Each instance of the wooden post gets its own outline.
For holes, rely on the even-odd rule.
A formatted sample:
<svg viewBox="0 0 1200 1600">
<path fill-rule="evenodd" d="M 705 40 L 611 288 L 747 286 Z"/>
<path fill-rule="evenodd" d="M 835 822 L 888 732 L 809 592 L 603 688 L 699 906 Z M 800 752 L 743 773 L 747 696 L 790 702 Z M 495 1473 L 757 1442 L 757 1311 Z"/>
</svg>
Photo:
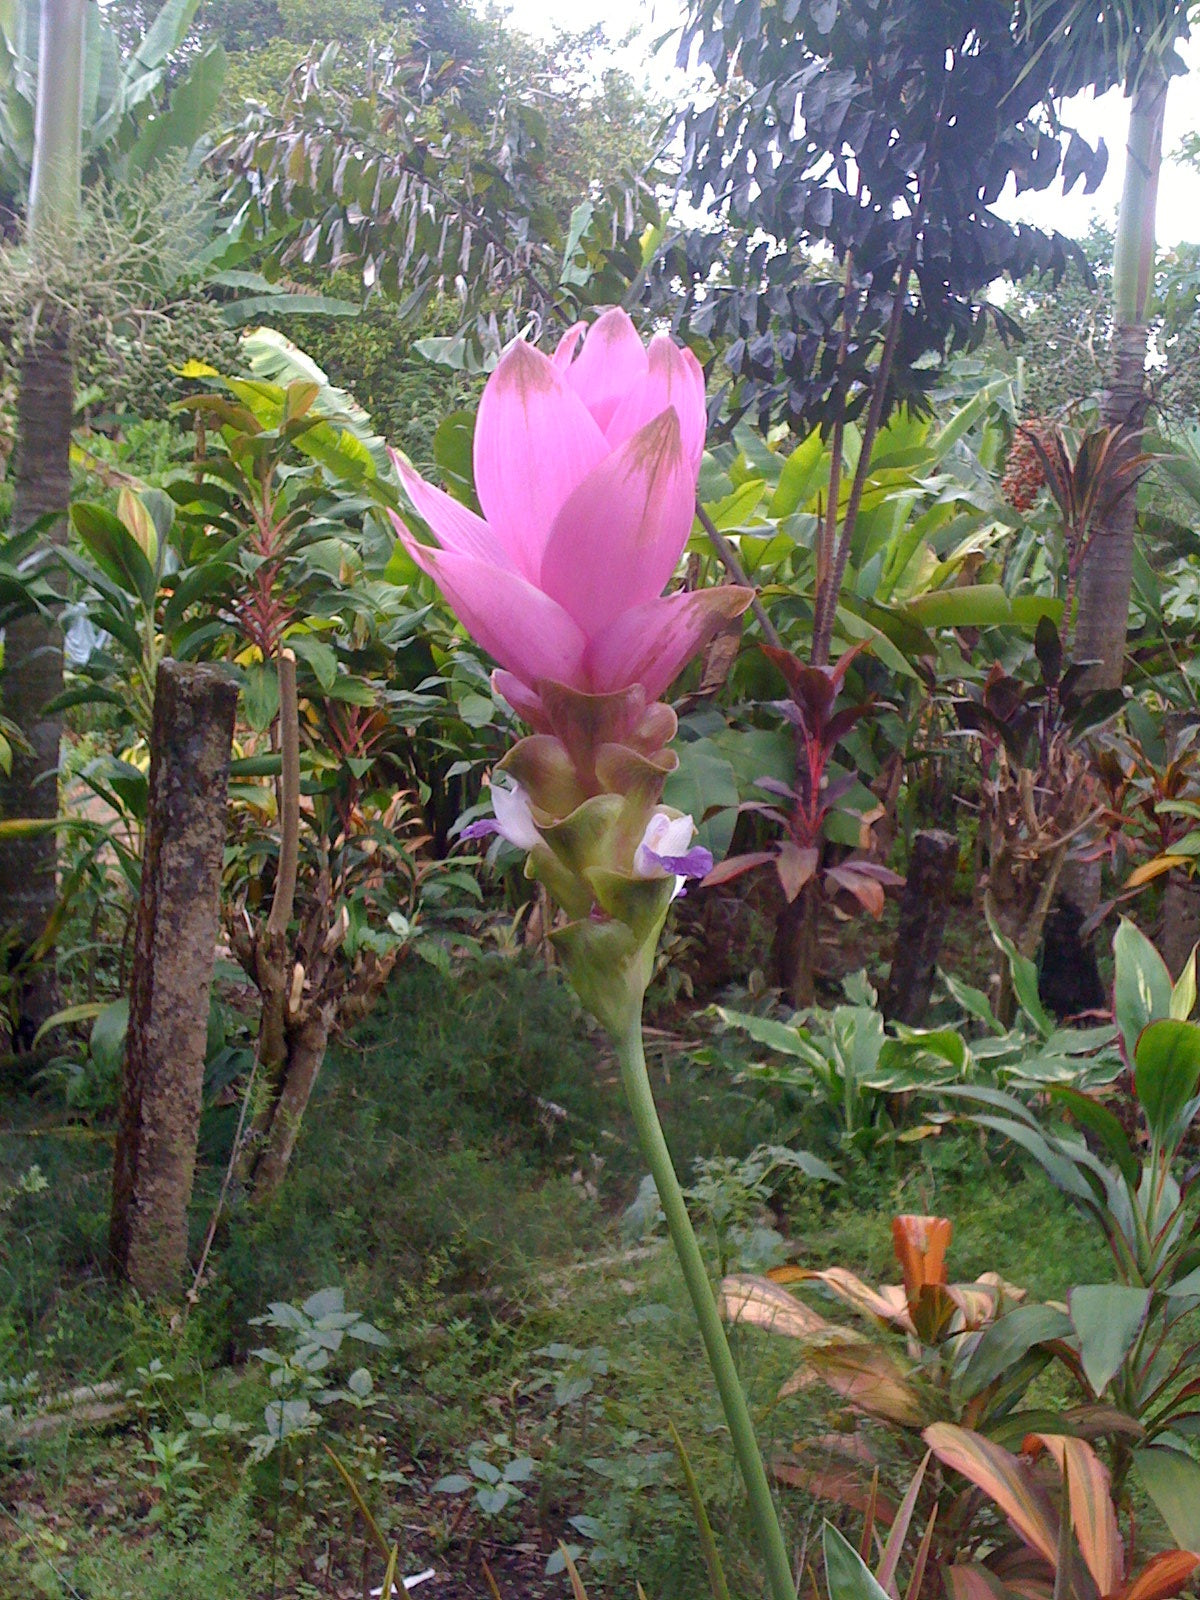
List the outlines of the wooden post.
<svg viewBox="0 0 1200 1600">
<path fill-rule="evenodd" d="M 152 736 L 148 812 L 130 994 L 130 1009 L 113 1180 L 110 1247 L 112 1269 L 147 1299 L 167 1299 L 178 1293 L 187 1256 L 187 1208 L 190 1200 L 200 1117 L 209 1000 L 219 919 L 220 878 L 226 829 L 227 789 L 237 685 L 218 668 L 164 660 L 157 672 Z"/>
<path fill-rule="evenodd" d="M 920 1023 L 928 1006 L 945 929 L 958 859 L 958 841 L 955 835 L 939 830 L 928 830 L 915 834 L 901 906 L 891 968 L 883 1002 L 883 1011 L 888 1018 L 912 1026 Z"/>
</svg>

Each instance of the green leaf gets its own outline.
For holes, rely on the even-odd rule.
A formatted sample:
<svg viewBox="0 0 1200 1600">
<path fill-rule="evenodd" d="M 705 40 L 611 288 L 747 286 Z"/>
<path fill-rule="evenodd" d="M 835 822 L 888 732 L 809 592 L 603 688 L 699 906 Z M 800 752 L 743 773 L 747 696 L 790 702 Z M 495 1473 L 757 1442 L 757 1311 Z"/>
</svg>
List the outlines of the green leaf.
<svg viewBox="0 0 1200 1600">
<path fill-rule="evenodd" d="M 265 732 L 270 726 L 279 712 L 279 691 L 277 670 L 273 662 L 257 662 L 245 669 L 242 693 L 244 713 L 251 728 L 257 732 Z"/>
<path fill-rule="evenodd" d="M 1100 1138 L 1116 1162 L 1124 1179 L 1131 1188 L 1136 1188 L 1139 1175 L 1138 1163 L 1119 1118 L 1105 1106 L 1090 1096 L 1071 1086 L 1059 1086 L 1051 1090 L 1053 1098 L 1066 1107 L 1077 1120 Z"/>
<path fill-rule="evenodd" d="M 1114 1013 L 1127 1061 L 1132 1064 L 1138 1037 L 1149 1021 L 1170 1016 L 1172 982 L 1166 964 L 1150 940 L 1128 918 L 1122 918 L 1113 940 L 1114 964 Z"/>
<path fill-rule="evenodd" d="M 136 540 L 118 517 L 104 507 L 86 502 L 76 502 L 71 508 L 71 518 L 82 543 L 100 571 L 123 593 L 137 596 L 148 611 L 153 607 L 156 590 L 155 572 Z"/>
<path fill-rule="evenodd" d="M 1072 1330 L 1070 1318 L 1058 1308 L 1042 1304 L 1019 1306 L 989 1326 L 983 1333 L 962 1374 L 960 1394 L 963 1399 L 971 1399 L 995 1380 L 1007 1372 L 1033 1348 L 1049 1341 L 1069 1336 Z"/>
<path fill-rule="evenodd" d="M 1000 585 L 986 584 L 937 590 L 916 596 L 907 603 L 905 610 L 918 624 L 927 627 L 988 627 L 1012 622 L 1012 608 L 1008 595 Z"/>
<path fill-rule="evenodd" d="M 1172 1148 L 1178 1141 L 1200 1078 L 1200 1025 L 1168 1018 L 1148 1023 L 1138 1038 L 1134 1053 L 1135 1066 L 1134 1085 L 1155 1142 L 1162 1149 Z"/>
<path fill-rule="evenodd" d="M 311 634 L 295 632 L 286 636 L 284 643 L 302 660 L 310 667 L 321 689 L 327 691 L 333 687 L 338 675 L 338 659 L 335 650 L 328 644 Z"/>
<path fill-rule="evenodd" d="M 822 1541 L 829 1600 L 888 1600 L 887 1594 L 858 1554 L 839 1531 L 827 1521 L 823 1523 Z"/>
<path fill-rule="evenodd" d="M 1143 1326 L 1151 1299 L 1151 1290 L 1129 1286 L 1108 1284 L 1076 1286 L 1068 1294 L 1068 1306 L 1072 1324 L 1079 1338 L 1081 1360 L 1085 1377 L 1098 1398 L 1118 1371 Z"/>
<path fill-rule="evenodd" d="M 1178 1020 L 1187 1020 L 1191 1015 L 1195 1007 L 1197 998 L 1197 947 L 1194 946 L 1178 979 L 1172 988 L 1170 1004 L 1170 1016 Z"/>
<path fill-rule="evenodd" d="M 315 1292 L 302 1302 L 301 1310 L 311 1319 L 315 1321 L 327 1316 L 345 1313 L 344 1291 L 340 1287 L 330 1286 Z"/>
<path fill-rule="evenodd" d="M 663 802 L 694 818 L 698 825 L 695 843 L 709 849 L 719 861 L 729 850 L 737 817 L 736 809 L 740 796 L 732 764 L 708 738 L 677 743 L 679 767 L 667 777 L 663 791 Z"/>
<path fill-rule="evenodd" d="M 1056 1024 L 1042 1004 L 1039 996 L 1037 969 L 1033 961 L 1020 954 L 1012 940 L 1005 936 L 999 928 L 990 906 L 985 899 L 985 912 L 992 937 L 1008 961 L 1014 990 L 1020 1006 L 1043 1039 L 1049 1039 L 1056 1030 Z"/>
<path fill-rule="evenodd" d="M 717 1013 L 725 1024 L 742 1030 L 757 1042 L 777 1052 L 811 1062 L 814 1054 L 813 1048 L 803 1039 L 798 1029 L 770 1018 L 743 1013 L 723 1007 L 716 1007 Z"/>
<path fill-rule="evenodd" d="M 1135 1472 L 1145 1492 L 1157 1509 L 1178 1547 L 1189 1550 L 1200 1550 L 1200 1463 L 1177 1450 L 1157 1446 L 1135 1451 L 1133 1457 Z"/>
</svg>

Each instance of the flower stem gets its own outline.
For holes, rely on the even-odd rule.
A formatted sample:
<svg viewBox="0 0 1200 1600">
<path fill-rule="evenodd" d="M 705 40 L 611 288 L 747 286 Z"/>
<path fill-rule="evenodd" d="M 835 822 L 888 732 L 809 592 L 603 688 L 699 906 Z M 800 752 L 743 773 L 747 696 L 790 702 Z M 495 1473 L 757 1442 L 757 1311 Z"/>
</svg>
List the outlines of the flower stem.
<svg viewBox="0 0 1200 1600">
<path fill-rule="evenodd" d="M 723 1407 L 766 1567 L 772 1600 L 796 1600 L 797 1590 L 746 1399 L 658 1116 L 645 1062 L 639 1016 L 616 1042 L 623 1081 L 644 1156 L 649 1165 L 693 1307 Z"/>
</svg>

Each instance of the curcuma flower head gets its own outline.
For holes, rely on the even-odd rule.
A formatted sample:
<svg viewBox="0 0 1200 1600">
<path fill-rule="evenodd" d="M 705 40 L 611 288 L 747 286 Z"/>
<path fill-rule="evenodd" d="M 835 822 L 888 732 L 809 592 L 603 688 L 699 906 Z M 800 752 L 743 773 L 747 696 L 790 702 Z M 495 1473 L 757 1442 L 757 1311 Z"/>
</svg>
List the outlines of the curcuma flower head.
<svg viewBox="0 0 1200 1600">
<path fill-rule="evenodd" d="M 437 548 L 420 543 L 397 517 L 398 535 L 419 567 L 433 577 L 466 630 L 500 665 L 494 687 L 535 727 L 545 722 L 541 685 L 546 680 L 584 693 L 613 694 L 640 683 L 648 703 L 656 700 L 696 652 L 749 604 L 749 592 L 729 586 L 663 595 L 691 531 L 706 421 L 703 372 L 692 354 L 661 334 L 644 346 L 626 312 L 613 308 L 585 331 L 581 323 L 567 332 L 551 358 L 521 340 L 509 347 L 483 389 L 474 438 L 474 477 L 482 518 L 425 480 L 397 455 L 396 465 L 409 498 L 438 541 Z"/>
<path fill-rule="evenodd" d="M 574 985 L 587 1006 L 615 1033 L 638 1015 L 663 918 L 685 879 L 711 869 L 709 852 L 693 845 L 693 821 L 661 804 L 663 782 L 674 766 L 675 713 L 658 699 L 689 660 L 748 606 L 752 591 L 730 586 L 663 594 L 690 536 L 706 424 L 703 372 L 692 354 L 661 334 L 644 346 L 627 314 L 616 308 L 565 333 L 552 358 L 521 341 L 510 347 L 483 389 L 474 437 L 474 479 L 482 517 L 429 484 L 398 456 L 396 465 L 411 503 L 439 543 L 426 546 L 396 517 L 398 535 L 419 567 L 434 579 L 466 630 L 499 664 L 493 686 L 535 730 L 504 757 L 492 789 L 494 820 L 473 825 L 467 837 L 495 831 L 529 853 L 526 871 L 545 885 L 570 920 L 553 934 Z"/>
</svg>

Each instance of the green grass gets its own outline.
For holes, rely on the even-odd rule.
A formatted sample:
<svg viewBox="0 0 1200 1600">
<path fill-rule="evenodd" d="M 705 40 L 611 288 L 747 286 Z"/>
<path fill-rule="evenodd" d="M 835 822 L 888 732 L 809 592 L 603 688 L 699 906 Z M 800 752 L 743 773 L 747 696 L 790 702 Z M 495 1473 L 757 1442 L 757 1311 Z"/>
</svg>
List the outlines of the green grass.
<svg viewBox="0 0 1200 1600">
<path fill-rule="evenodd" d="M 0 1473 L 0 1593 L 219 1600 L 331 1594 L 324 1574 L 355 1574 L 364 1533 L 318 1443 L 336 1441 L 383 1525 L 423 1562 L 480 1572 L 466 1530 L 501 1546 L 565 1536 L 588 1548 L 593 1600 L 632 1595 L 636 1575 L 652 1600 L 694 1600 L 704 1589 L 694 1529 L 666 1424 L 680 1427 L 720 1532 L 736 1594 L 754 1590 L 743 1507 L 723 1446 L 721 1420 L 672 1256 L 657 1237 L 642 1245 L 620 1227 L 642 1173 L 609 1057 L 560 983 L 532 963 L 494 958 L 451 980 L 418 962 L 399 973 L 382 1007 L 325 1065 L 283 1193 L 263 1214 L 234 1208 L 198 1303 L 182 1327 L 113 1291 L 102 1276 L 111 1146 L 104 1127 L 65 1126 L 54 1103 L 24 1102 L 0 1143 L 0 1187 L 38 1161 L 47 1188 L 13 1200 L 0 1228 L 0 1377 L 35 1371 L 48 1390 L 110 1378 L 141 1393 L 109 1430 L 57 1429 L 11 1446 Z M 951 1130 L 847 1165 L 840 1190 L 794 1181 L 778 1194 L 770 1221 L 805 1265 L 847 1264 L 871 1281 L 894 1281 L 889 1218 L 898 1210 L 942 1212 L 956 1222 L 950 1276 L 965 1280 L 991 1269 L 1040 1297 L 1107 1274 L 1094 1240 L 1045 1183 L 995 1146 Z M 250 1323 L 274 1300 L 297 1301 L 331 1283 L 392 1338 L 387 1350 L 345 1345 L 328 1375 L 341 1384 L 361 1360 L 375 1381 L 366 1406 L 334 1405 L 322 1433 L 248 1468 L 245 1451 L 276 1394 L 254 1349 L 284 1337 Z M 808 1142 L 803 1104 L 738 1084 L 726 1040 L 698 1066 L 678 1033 L 661 1039 L 654 1074 L 667 1133 L 685 1174 L 698 1154 L 740 1157 L 762 1141 Z M 455 1521 L 460 1504 L 430 1487 L 443 1473 L 462 1470 L 468 1446 L 501 1434 L 538 1463 L 526 1504 L 507 1522 Z M 738 1348 L 769 1453 L 825 1425 L 826 1402 L 811 1393 L 777 1405 L 775 1394 L 797 1363 L 796 1348 L 774 1337 L 740 1335 Z M 236 1114 L 227 1108 L 206 1112 L 193 1220 L 194 1246 L 204 1235 Z M 169 1492 L 145 1483 L 151 1432 L 188 1433 L 201 1465 Z M 591 1390 L 556 1406 L 554 1384 L 578 1364 L 544 1353 L 554 1344 L 589 1352 Z M 200 1439 L 187 1412 L 228 1412 L 248 1433 Z M 820 1528 L 811 1501 L 791 1493 L 786 1512 L 801 1536 Z M 569 1517 L 589 1516 L 595 1544 L 574 1534 Z M 509 1579 L 504 1600 L 519 1600 L 525 1589 Z"/>
</svg>

